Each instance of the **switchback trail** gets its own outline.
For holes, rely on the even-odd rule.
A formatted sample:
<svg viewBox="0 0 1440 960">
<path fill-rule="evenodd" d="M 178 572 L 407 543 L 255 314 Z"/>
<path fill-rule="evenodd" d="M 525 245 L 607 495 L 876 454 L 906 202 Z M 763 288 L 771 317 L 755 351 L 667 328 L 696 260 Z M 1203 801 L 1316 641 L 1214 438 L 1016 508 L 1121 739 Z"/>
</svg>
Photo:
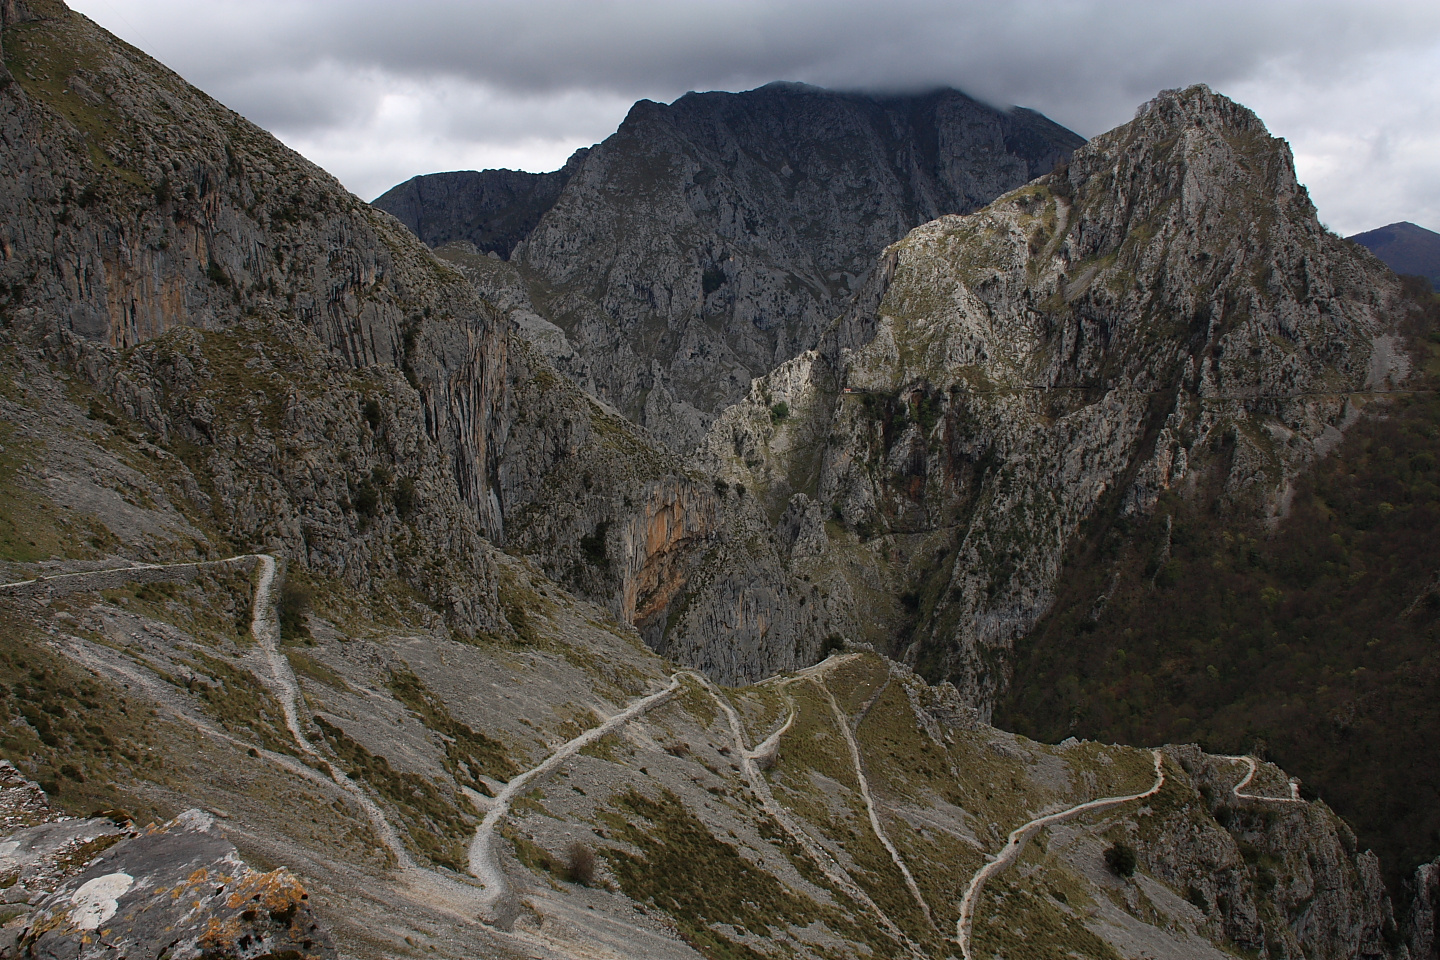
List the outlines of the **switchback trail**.
<svg viewBox="0 0 1440 960">
<path fill-rule="evenodd" d="M 803 850 L 810 859 L 835 886 L 874 914 L 890 934 L 916 957 L 923 957 L 924 953 L 848 874 L 841 864 L 821 848 L 790 816 L 788 811 L 776 801 L 767 781 L 755 761 L 762 755 L 762 748 L 773 749 L 778 743 L 780 735 L 789 728 L 794 719 L 793 709 L 785 724 L 752 752 L 746 746 L 744 729 L 738 714 L 730 703 L 708 679 L 692 672 L 692 677 L 703 686 L 726 716 L 736 753 L 740 756 L 743 774 L 762 807 Z M 832 657 L 813 667 L 781 682 L 782 686 L 791 680 L 820 676 L 857 655 L 842 657 Z"/>
<path fill-rule="evenodd" d="M 822 676 L 810 678 L 825 696 L 835 720 L 847 744 L 860 792 L 865 804 L 872 831 L 888 853 L 892 861 L 900 872 L 911 895 L 915 900 L 926 920 L 934 928 L 934 921 L 931 911 L 906 863 L 886 833 L 880 820 L 878 810 L 872 796 L 857 742 L 848 717 L 844 714 Z"/>
<path fill-rule="evenodd" d="M 1033 819 L 1012 831 L 1004 848 L 995 858 L 986 864 L 973 876 L 962 900 L 956 935 L 964 960 L 973 960 L 970 948 L 975 903 L 985 882 L 1008 867 L 1020 854 L 1029 838 L 1041 829 L 1081 814 L 1145 798 L 1157 794 L 1164 784 L 1163 757 L 1159 749 L 1153 752 L 1156 781 L 1147 791 L 1131 795 L 1103 798 L 1083 803 L 1059 812 Z"/>
<path fill-rule="evenodd" d="M 1221 756 L 1221 759 L 1237 762 L 1244 763 L 1248 766 L 1248 771 L 1243 779 L 1233 787 L 1232 792 L 1236 798 L 1287 803 L 1306 803 L 1299 795 L 1299 782 L 1293 779 L 1288 782 L 1290 795 L 1286 797 L 1274 797 L 1242 792 L 1243 788 L 1250 784 L 1258 771 L 1258 761 L 1253 756 L 1246 755 L 1242 756 Z"/>
<path fill-rule="evenodd" d="M 507 814 L 514 798 L 534 781 L 544 776 L 588 745 L 672 698 L 681 688 L 682 673 L 675 673 L 668 687 L 635 701 L 618 714 L 563 744 L 538 765 L 513 777 L 490 802 L 470 844 L 468 852 L 469 869 L 484 885 L 486 911 L 492 913 L 510 893 L 509 885 L 494 849 L 494 831 Z"/>
</svg>

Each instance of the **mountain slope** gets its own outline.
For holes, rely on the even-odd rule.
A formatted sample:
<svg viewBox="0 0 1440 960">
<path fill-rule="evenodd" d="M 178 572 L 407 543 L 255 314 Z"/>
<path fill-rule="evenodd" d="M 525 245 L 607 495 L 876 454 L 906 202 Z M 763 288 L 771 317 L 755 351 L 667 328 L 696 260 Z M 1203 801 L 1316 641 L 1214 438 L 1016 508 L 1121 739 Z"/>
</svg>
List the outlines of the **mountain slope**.
<svg viewBox="0 0 1440 960">
<path fill-rule="evenodd" d="M 358 588 L 419 594 L 461 633 L 509 631 L 488 558 L 507 535 L 507 521 L 565 492 L 566 515 L 548 514 L 545 535 L 528 541 L 552 566 L 571 568 L 598 523 L 644 525 L 694 485 L 675 458 L 555 375 L 457 273 L 437 260 L 392 218 L 361 203 L 325 173 L 165 69 L 55 2 L 5 6 L 0 161 L 10 173 L 1 185 L 3 314 L 14 351 L 9 377 L 54 386 L 41 361 L 58 361 L 79 376 L 71 388 L 91 394 L 97 416 L 124 422 L 136 456 L 161 460 L 151 478 L 172 493 L 184 521 L 165 543 L 122 535 L 104 548 L 146 561 L 264 545 L 291 558 L 297 576 L 341 581 Z M 673 541 L 640 538 L 612 568 L 570 580 L 614 601 L 615 614 L 628 617 L 671 578 Z M 30 409 L 32 435 L 43 438 L 43 409 Z M 46 556 L 17 541 L 10 560 Z M 7 523 L 17 531 L 33 516 L 12 514 Z M 63 463 L 103 488 L 81 463 Z"/>
<path fill-rule="evenodd" d="M 70 813 L 120 807 L 156 821 L 201 806 L 251 862 L 290 867 L 343 956 L 695 957 L 949 955 L 952 936 L 984 953 L 1223 956 L 1235 947 L 1274 957 L 1398 956 L 1378 865 L 1325 806 L 1295 801 L 1280 770 L 1182 747 L 1155 751 L 1079 742 L 1039 745 L 987 727 L 956 691 L 836 639 L 824 664 L 735 691 L 661 659 L 624 620 L 685 624 L 718 667 L 740 673 L 814 658 L 813 636 L 837 608 L 788 563 L 811 542 L 805 523 L 770 527 L 766 499 L 681 464 L 597 400 L 578 393 L 392 218 L 365 207 L 300 158 L 57 2 L 0 6 L 5 324 L 0 333 L 0 635 L 0 750 Z M 30 928 L 25 908 L 6 908 L 7 934 L 37 944 L 82 905 L 62 890 Z M 294 897 L 268 905 L 280 927 L 297 915 Z M 544 566 L 606 604 L 589 603 L 544 574 Z M 780 650 L 774 620 L 803 624 Z M 1010 848 L 1020 862 L 1004 871 L 986 859 Z M 1006 843 L 1046 823 L 1044 843 Z M 979 871 L 996 874 L 967 898 Z"/>
<path fill-rule="evenodd" d="M 481 251 L 508 259 L 516 244 L 525 238 L 555 201 L 588 150 L 580 150 L 560 170 L 542 175 L 509 170 L 461 171 L 418 176 L 396 186 L 372 201 L 372 205 L 396 217 L 428 246 L 436 247 L 457 241 L 466 241 Z"/>
<path fill-rule="evenodd" d="M 368 209 L 322 171 L 145 57 L 54 2 L 6 4 L 0 126 L 3 131 L 4 316 L 20 368 L 38 357 L 65 362 L 96 395 L 97 415 L 124 415 L 145 442 L 163 447 L 165 481 L 183 490 L 189 513 L 233 543 L 273 543 L 315 571 L 368 587 L 397 568 L 468 632 L 493 626 L 498 617 L 480 540 L 503 527 L 491 482 L 496 426 L 504 406 L 506 347 L 503 328 L 457 274 L 448 273 L 393 221 Z M 193 531 L 165 548 L 183 554 L 200 548 Z M 420 555 L 428 559 L 443 579 L 422 574 Z M 153 551 L 153 543 L 133 542 L 126 549 Z"/>
<path fill-rule="evenodd" d="M 808 671 L 735 691 L 669 668 L 628 634 L 514 561 L 499 561 L 501 583 L 525 605 L 531 628 L 520 641 L 457 642 L 424 621 L 345 590 L 316 597 L 305 641 L 281 643 L 258 627 L 248 635 L 206 613 L 249 598 L 251 584 L 222 565 L 196 570 L 109 571 L 0 591 L 11 643 L 0 661 L 8 723 L 0 745 L 52 786 L 63 805 L 118 804 L 146 815 L 193 803 L 219 811 L 217 827 L 253 859 L 287 862 L 302 878 L 342 955 L 375 957 L 418 951 L 441 956 L 861 957 L 951 955 L 960 936 L 980 955 L 1028 950 L 1115 959 L 1143 943 L 1152 954 L 1222 959 L 1232 945 L 1274 957 L 1396 956 L 1384 943 L 1393 926 L 1373 855 L 1357 852 L 1345 826 L 1322 805 L 1291 800 L 1282 772 L 1181 747 L 1153 752 L 1088 743 L 1038 744 L 986 727 L 955 696 L 862 649 L 843 653 Z M 973 923 L 957 928 L 967 888 L 1008 833 L 1048 814 L 1054 824 L 974 896 Z M 87 699 L 135 732 L 119 749 L 73 720 Z M 1135 852 L 1133 877 L 1108 871 L 1103 851 L 1121 843 Z M 63 708 L 71 715 L 34 728 L 23 719 Z"/>
<path fill-rule="evenodd" d="M 1355 235 L 1349 238 L 1367 248 L 1398 274 L 1426 277 L 1433 288 L 1440 288 L 1440 235 L 1408 222 L 1400 222 Z"/>
<path fill-rule="evenodd" d="M 869 269 L 876 253 L 916 225 L 946 213 L 966 212 L 1048 170 L 1084 140 L 1028 110 L 996 111 L 952 90 L 893 98 L 839 93 L 796 84 L 773 84 L 747 93 L 689 94 L 670 105 L 638 102 L 617 132 L 565 170 L 574 170 L 559 197 L 512 256 L 530 284 L 531 309 L 562 328 L 588 365 L 597 394 L 677 450 L 692 446 L 716 412 L 745 393 L 750 380 L 811 346 Z M 446 200 L 429 205 L 431 219 L 472 218 L 471 208 L 451 209 Z"/>
<path fill-rule="evenodd" d="M 1076 735 L 1135 743 L 1191 738 L 1221 753 L 1253 749 L 1257 742 L 1348 819 L 1364 844 L 1380 853 L 1393 889 L 1419 865 L 1440 856 L 1440 769 L 1426 752 L 1413 750 L 1440 721 L 1440 672 L 1434 649 L 1440 618 L 1435 571 L 1440 568 L 1440 508 L 1433 466 L 1440 455 L 1440 408 L 1435 399 L 1440 309 L 1433 303 L 1410 331 L 1409 350 L 1418 361 L 1407 392 L 1372 407 L 1296 487 L 1289 513 L 1272 526 L 1234 515 L 1216 502 L 1219 490 L 1207 484 L 1186 497 L 1166 495 L 1149 521 L 1137 523 L 1126 539 L 1108 542 L 1091 562 L 1067 566 L 1053 609 L 1017 651 L 1014 688 L 996 709 L 997 724 L 1041 739 Z"/>
<path fill-rule="evenodd" d="M 850 606 L 845 633 L 868 637 L 988 705 L 1008 683 L 1011 647 L 1047 609 L 1065 559 L 1152 510 L 1160 494 L 1214 478 L 1234 515 L 1272 516 L 1285 511 L 1290 485 L 1351 418 L 1351 395 L 1393 389 L 1409 368 L 1396 329 L 1405 316 L 1398 287 L 1376 261 L 1323 230 L 1294 174 L 1288 150 L 1247 110 L 1198 86 L 1161 95 L 1134 121 L 1077 149 L 1070 165 L 966 217 L 945 217 L 919 228 L 886 253 L 873 287 L 813 350 L 757 382 L 747 400 L 722 414 L 707 440 L 705 463 L 757 492 L 775 518 L 789 517 L 806 545 L 797 566 Z"/>
</svg>

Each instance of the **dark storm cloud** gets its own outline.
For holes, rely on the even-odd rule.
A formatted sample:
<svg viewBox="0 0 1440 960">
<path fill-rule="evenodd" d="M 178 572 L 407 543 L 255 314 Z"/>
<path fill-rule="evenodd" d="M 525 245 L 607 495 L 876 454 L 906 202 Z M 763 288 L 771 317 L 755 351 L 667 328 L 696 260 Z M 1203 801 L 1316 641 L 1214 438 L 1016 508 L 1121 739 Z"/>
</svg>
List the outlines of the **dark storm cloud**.
<svg viewBox="0 0 1440 960">
<path fill-rule="evenodd" d="M 707 0 L 555 0 L 531 3 L 424 0 L 402 4 L 372 0 L 169 2 L 165 0 L 95 0 L 80 4 L 102 17 L 109 8 L 142 28 L 191 80 L 219 85 L 242 99 L 234 104 L 263 123 L 343 123 L 364 106 L 341 102 L 343 81 L 297 89 L 285 79 L 318 63 L 415 79 L 458 79 L 513 93 L 548 94 L 577 89 L 636 98 L 647 95 L 671 98 L 691 89 L 737 89 L 783 78 L 848 88 L 897 89 L 951 84 L 993 100 L 1041 105 L 1091 135 L 1126 118 L 1136 105 L 1161 88 L 1200 79 L 1222 86 L 1278 61 L 1305 75 L 1344 70 L 1366 54 L 1433 41 L 1440 29 L 1440 4 L 1407 2 L 1162 2 L 1129 0 L 1013 3 L 900 0 L 896 2 Z"/>
<path fill-rule="evenodd" d="M 744 89 L 782 78 L 848 89 L 902 90 L 950 84 L 998 105 L 1028 105 L 1089 136 L 1123 122 L 1158 89 L 1201 81 L 1246 100 L 1305 154 L 1309 138 L 1325 145 L 1326 163 L 1361 155 L 1357 136 L 1383 168 L 1417 151 L 1409 125 L 1434 121 L 1440 92 L 1426 77 L 1440 50 L 1440 4 L 1386 0 L 1212 0 L 1206 3 L 1147 0 L 1024 0 L 1012 3 L 925 0 L 756 2 L 752 0 L 552 0 L 548 2 L 304 0 L 76 0 L 75 6 L 178 69 L 184 76 L 323 162 L 364 195 L 376 191 L 402 175 L 490 157 L 553 168 L 572 147 L 605 137 L 635 98 L 671 100 L 689 90 Z M 1417 187 L 1429 208 L 1440 216 L 1440 190 Z M 1348 146 L 1334 139 L 1336 124 L 1350 124 Z M 1339 115 L 1325 101 L 1344 100 L 1355 115 Z"/>
</svg>

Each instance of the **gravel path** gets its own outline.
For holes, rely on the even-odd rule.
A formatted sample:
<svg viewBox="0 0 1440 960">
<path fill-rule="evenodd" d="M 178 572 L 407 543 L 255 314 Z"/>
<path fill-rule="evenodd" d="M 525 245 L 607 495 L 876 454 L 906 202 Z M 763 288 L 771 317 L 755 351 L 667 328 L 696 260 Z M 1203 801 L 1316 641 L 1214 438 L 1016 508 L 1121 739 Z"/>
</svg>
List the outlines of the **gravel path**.
<svg viewBox="0 0 1440 960">
<path fill-rule="evenodd" d="M 1306 803 L 1299 795 L 1299 781 L 1292 778 L 1288 783 L 1290 795 L 1286 797 L 1274 797 L 1242 792 L 1243 788 L 1249 785 L 1258 772 L 1258 761 L 1253 756 L 1246 755 L 1242 756 L 1224 756 L 1220 758 L 1234 762 L 1245 763 L 1248 767 L 1248 771 L 1243 779 L 1236 784 L 1232 791 L 1236 798 L 1288 803 Z"/>
<path fill-rule="evenodd" d="M 273 556 L 265 554 L 245 554 L 223 560 L 156 564 L 142 564 L 37 578 L 0 585 L 0 591 L 18 592 L 29 588 L 61 586 L 65 592 L 107 588 L 131 578 L 143 578 L 157 571 L 231 567 L 253 561 L 259 574 L 252 601 L 251 633 L 264 655 L 270 675 L 266 683 L 278 697 L 287 728 L 302 754 L 329 775 L 330 780 L 353 797 L 365 812 L 382 841 L 405 873 L 419 870 L 391 824 L 367 792 L 316 751 L 303 732 L 299 716 L 300 695 L 289 663 L 279 648 L 280 624 L 274 593 L 278 567 Z M 171 704 L 173 712 L 204 734 L 246 748 L 250 746 L 195 718 Z M 295 773 L 312 778 L 321 776 L 301 763 L 264 750 L 263 755 Z M 152 694 L 164 703 L 167 698 L 147 682 Z M 144 681 L 136 674 L 130 679 Z"/>
<path fill-rule="evenodd" d="M 682 686 L 682 673 L 676 673 L 665 689 L 635 701 L 623 711 L 565 743 L 538 765 L 513 777 L 490 802 L 470 844 L 468 854 L 469 870 L 485 887 L 485 905 L 492 914 L 502 900 L 510 896 L 510 888 L 494 848 L 494 833 L 501 820 L 505 818 L 515 797 L 537 780 L 545 776 L 585 747 L 672 698 Z"/>
<path fill-rule="evenodd" d="M 764 810 L 794 839 L 828 879 L 854 900 L 869 909 L 896 940 L 906 946 L 915 957 L 923 957 L 924 953 L 849 875 L 841 865 L 817 844 L 791 817 L 788 811 L 775 799 L 768 783 L 755 761 L 767 744 L 772 751 L 778 744 L 780 735 L 789 728 L 794 718 L 793 710 L 785 725 L 770 736 L 753 752 L 746 747 L 744 730 L 737 712 L 708 679 L 696 674 L 691 674 L 707 691 L 725 714 L 731 730 L 735 752 L 741 757 L 743 773 Z M 821 663 L 780 681 L 781 686 L 804 679 L 821 678 L 831 670 L 859 655 L 831 656 Z"/>
<path fill-rule="evenodd" d="M 274 588 L 277 566 L 273 557 L 263 554 L 254 555 L 257 561 L 259 574 L 252 605 L 251 633 L 264 654 L 271 673 L 270 684 L 280 702 L 286 726 L 299 749 L 326 771 L 334 782 L 352 796 L 365 812 L 377 834 L 396 861 L 402 872 L 411 873 L 421 869 L 410 856 L 397 832 L 384 813 L 363 788 L 316 750 L 302 729 L 299 718 L 300 696 L 298 686 L 288 660 L 280 650 L 280 624 Z"/>
<path fill-rule="evenodd" d="M 902 875 L 907 887 L 929 924 L 934 928 L 934 919 L 931 911 L 907 865 L 883 828 L 876 805 L 872 796 L 857 742 L 848 717 L 844 714 L 822 677 L 811 679 L 821 690 L 828 702 L 834 717 L 847 744 L 860 791 L 865 803 L 869 820 L 874 834 L 887 851 L 891 859 Z"/>
<path fill-rule="evenodd" d="M 1157 794 L 1164 784 L 1163 757 L 1158 749 L 1153 751 L 1156 780 L 1149 790 L 1137 794 L 1097 799 L 1054 813 L 1031 820 L 1011 832 L 1007 844 L 997 856 L 981 868 L 972 878 L 961 903 L 960 916 L 957 921 L 956 936 L 964 960 L 973 960 L 970 947 L 975 904 L 985 882 L 1008 867 L 1020 854 L 1029 838 L 1045 827 L 1071 818 L 1080 814 L 1102 809 L 1145 798 Z"/>
</svg>

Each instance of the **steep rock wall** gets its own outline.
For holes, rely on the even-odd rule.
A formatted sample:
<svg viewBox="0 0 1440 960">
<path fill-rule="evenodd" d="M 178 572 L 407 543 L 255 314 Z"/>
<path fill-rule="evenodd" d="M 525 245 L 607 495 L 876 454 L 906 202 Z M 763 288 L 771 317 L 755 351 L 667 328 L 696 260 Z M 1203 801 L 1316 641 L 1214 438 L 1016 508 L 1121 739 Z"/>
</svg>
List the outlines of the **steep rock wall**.
<svg viewBox="0 0 1440 960">
<path fill-rule="evenodd" d="M 26 349 L 66 362 L 164 445 L 184 444 L 183 471 L 202 511 L 215 511 L 225 533 L 242 544 L 277 543 L 298 559 L 359 584 L 394 573 L 393 552 L 444 556 L 457 566 L 454 590 L 459 625 L 469 630 L 493 620 L 493 602 L 478 540 L 503 534 L 503 521 L 494 483 L 507 373 L 505 330 L 459 275 L 441 265 L 392 219 L 365 206 L 326 174 L 157 64 L 55 1 L 8 5 L 3 26 L 5 82 L 0 82 L 0 163 L 8 173 L 0 187 L 0 279 L 6 324 Z M 404 486 L 398 512 L 381 488 Z"/>
<path fill-rule="evenodd" d="M 582 162 L 588 150 L 578 150 L 561 170 L 540 174 L 509 170 L 461 171 L 417 176 L 395 187 L 371 202 L 374 206 L 396 217 L 428 246 L 437 247 L 456 241 L 469 243 L 479 250 L 508 259 L 515 246 L 531 232 L 542 215 L 554 204 L 574 170 Z"/>
<path fill-rule="evenodd" d="M 1007 650 L 1045 610 L 1067 553 L 1116 517 L 1148 509 L 1162 490 L 1193 481 L 1200 471 L 1220 471 L 1233 510 L 1283 511 L 1289 482 L 1353 419 L 1355 405 L 1402 382 L 1409 365 L 1391 332 L 1401 318 L 1398 286 L 1377 261 L 1319 226 L 1283 141 L 1271 139 L 1254 114 L 1201 86 L 1163 94 L 1130 123 L 1077 149 L 1069 165 L 966 217 L 945 217 L 919 228 L 885 254 L 873 279 L 818 347 L 760 380 L 712 428 L 699 462 L 759 492 L 773 517 L 799 492 L 820 504 L 828 545 L 804 563 L 834 594 L 866 597 L 849 614 L 848 633 L 871 639 L 932 673 L 947 676 L 983 705 L 1007 682 Z"/>
<path fill-rule="evenodd" d="M 950 89 L 916 96 L 880 97 L 837 93 L 794 84 L 773 84 L 744 94 L 690 94 L 668 106 L 641 100 L 614 135 L 594 148 L 574 170 L 556 202 L 512 256 L 531 285 L 535 311 L 561 327 L 590 366 L 596 393 L 675 450 L 689 449 L 719 410 L 744 395 L 750 380 L 813 345 L 844 299 L 859 287 L 877 252 L 916 225 L 945 213 L 966 212 L 1049 169 L 1084 140 L 1028 110 L 997 111 Z"/>
</svg>

